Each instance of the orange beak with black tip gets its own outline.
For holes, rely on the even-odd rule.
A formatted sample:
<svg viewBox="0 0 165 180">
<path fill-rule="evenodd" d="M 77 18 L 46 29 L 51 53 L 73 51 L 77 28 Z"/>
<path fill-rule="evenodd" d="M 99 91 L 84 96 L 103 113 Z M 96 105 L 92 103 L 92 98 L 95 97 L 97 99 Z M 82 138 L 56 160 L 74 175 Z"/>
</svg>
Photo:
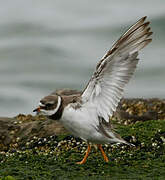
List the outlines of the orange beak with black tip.
<svg viewBox="0 0 165 180">
<path fill-rule="evenodd" d="M 39 107 L 33 110 L 33 112 L 35 112 L 39 113 L 41 111 L 41 107 L 39 105 Z"/>
</svg>

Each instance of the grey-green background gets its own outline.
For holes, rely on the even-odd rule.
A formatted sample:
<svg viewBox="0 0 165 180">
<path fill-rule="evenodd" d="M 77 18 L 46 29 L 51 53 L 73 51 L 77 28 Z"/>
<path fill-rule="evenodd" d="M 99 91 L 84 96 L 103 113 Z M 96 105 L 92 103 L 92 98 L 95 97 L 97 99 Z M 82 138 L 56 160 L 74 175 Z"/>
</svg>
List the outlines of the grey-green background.
<svg viewBox="0 0 165 180">
<path fill-rule="evenodd" d="M 97 62 L 126 29 L 140 18 L 146 15 L 151 22 L 151 26 L 153 31 L 153 42 L 140 53 L 140 62 L 134 76 L 125 90 L 125 97 L 139 97 L 146 98 L 157 97 L 164 98 L 165 92 L 165 2 L 161 0 L 154 1 L 144 0 L 133 1 L 131 0 L 117 1 L 109 0 L 68 0 L 48 0 L 44 1 L 40 0 L 13 0 L 0 0 L 0 116 L 14 116 L 20 113 L 32 113 L 33 107 L 34 109 L 41 97 L 44 96 L 58 88 L 69 87 L 67 88 L 83 89 L 85 85 L 88 81 L 94 69 Z"/>
</svg>

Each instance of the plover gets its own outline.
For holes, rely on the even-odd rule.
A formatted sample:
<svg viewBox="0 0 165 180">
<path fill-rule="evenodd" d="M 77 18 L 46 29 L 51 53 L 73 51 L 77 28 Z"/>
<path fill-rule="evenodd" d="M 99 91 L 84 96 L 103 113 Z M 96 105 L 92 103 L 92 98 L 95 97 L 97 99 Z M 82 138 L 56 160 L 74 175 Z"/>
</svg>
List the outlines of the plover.
<svg viewBox="0 0 165 180">
<path fill-rule="evenodd" d="M 88 145 L 86 153 L 82 161 L 78 162 L 79 165 L 85 163 L 91 149 L 91 144 L 96 144 L 102 154 L 105 161 L 108 162 L 108 158 L 105 153 L 102 147 L 102 144 L 119 143 L 130 144 L 121 138 L 119 134 L 115 133 L 109 121 L 110 118 L 116 110 L 117 106 L 123 95 L 123 90 L 125 86 L 128 82 L 133 74 L 136 68 L 137 64 L 139 60 L 137 57 L 139 51 L 151 42 L 151 38 L 150 37 L 152 33 L 150 30 L 149 23 L 151 22 L 145 22 L 146 18 L 145 16 L 139 20 L 132 26 L 121 36 L 107 53 L 103 57 L 98 63 L 94 72 L 85 89 L 81 92 L 76 91 L 72 90 L 59 90 L 43 98 L 40 102 L 39 107 L 33 111 L 42 112 L 50 118 L 54 120 L 59 120 L 68 131 L 73 135 L 82 139 L 87 142 Z"/>
</svg>

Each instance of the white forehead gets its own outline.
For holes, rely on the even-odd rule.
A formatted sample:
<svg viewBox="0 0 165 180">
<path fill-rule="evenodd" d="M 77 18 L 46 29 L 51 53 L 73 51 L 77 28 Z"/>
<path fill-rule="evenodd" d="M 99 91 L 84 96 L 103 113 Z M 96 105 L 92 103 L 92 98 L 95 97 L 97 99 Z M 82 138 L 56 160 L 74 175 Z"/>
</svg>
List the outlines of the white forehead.
<svg viewBox="0 0 165 180">
<path fill-rule="evenodd" d="M 40 102 L 39 101 L 39 106 L 46 106 Z"/>
</svg>

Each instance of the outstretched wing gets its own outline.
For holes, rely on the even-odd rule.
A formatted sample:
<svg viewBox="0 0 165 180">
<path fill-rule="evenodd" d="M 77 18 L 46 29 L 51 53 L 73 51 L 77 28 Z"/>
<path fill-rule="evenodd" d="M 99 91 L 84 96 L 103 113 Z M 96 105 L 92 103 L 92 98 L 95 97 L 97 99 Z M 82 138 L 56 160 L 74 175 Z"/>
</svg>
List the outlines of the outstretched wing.
<svg viewBox="0 0 165 180">
<path fill-rule="evenodd" d="M 150 31 L 149 22 L 145 22 L 146 17 L 143 17 L 136 23 L 122 36 L 120 38 L 105 55 L 99 62 L 96 67 L 96 71 L 94 73 L 87 86 L 81 95 L 83 103 L 88 103 L 97 108 L 98 116 L 103 117 L 108 123 L 109 119 L 109 116 L 112 116 L 114 111 L 115 111 L 118 104 L 123 95 L 123 89 L 130 79 L 134 72 L 139 59 L 137 58 L 138 54 L 138 51 L 145 47 L 152 40 L 148 37 L 153 33 Z"/>
</svg>

